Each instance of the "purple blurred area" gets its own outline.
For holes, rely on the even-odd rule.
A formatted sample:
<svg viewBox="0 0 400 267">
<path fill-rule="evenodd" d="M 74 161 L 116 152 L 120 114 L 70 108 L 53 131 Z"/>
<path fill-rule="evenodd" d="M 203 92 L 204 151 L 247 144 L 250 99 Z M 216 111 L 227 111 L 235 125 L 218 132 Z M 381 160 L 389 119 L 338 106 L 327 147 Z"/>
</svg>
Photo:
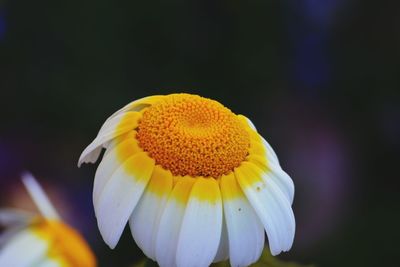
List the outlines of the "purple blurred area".
<svg viewBox="0 0 400 267">
<path fill-rule="evenodd" d="M 183 92 L 193 93 L 218 100 L 235 112 L 247 115 L 277 152 L 281 165 L 292 177 L 296 186 L 294 206 L 297 224 L 296 237 L 292 250 L 279 256 L 284 259 L 320 266 L 395 266 L 398 245 L 400 217 L 398 211 L 398 168 L 400 142 L 400 5 L 395 1 L 326 0 L 246 1 L 170 1 L 166 2 L 98 1 L 0 1 L 0 206 L 34 210 L 20 181 L 19 174 L 29 169 L 43 185 L 65 220 L 80 230 L 94 249 L 102 266 L 127 266 L 143 258 L 127 228 L 119 245 L 113 252 L 103 242 L 98 231 L 91 200 L 93 177 L 97 166 L 85 165 L 79 169 L 76 165 L 81 152 L 96 134 L 104 120 L 116 110 L 134 99 L 150 95 Z"/>
</svg>

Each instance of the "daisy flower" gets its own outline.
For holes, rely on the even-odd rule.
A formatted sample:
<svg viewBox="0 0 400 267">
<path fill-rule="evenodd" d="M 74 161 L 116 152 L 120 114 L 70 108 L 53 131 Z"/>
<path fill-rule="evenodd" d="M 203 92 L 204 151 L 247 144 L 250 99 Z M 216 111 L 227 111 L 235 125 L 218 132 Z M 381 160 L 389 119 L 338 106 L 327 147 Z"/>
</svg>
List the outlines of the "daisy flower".
<svg viewBox="0 0 400 267">
<path fill-rule="evenodd" d="M 89 247 L 80 234 L 62 221 L 44 192 L 32 175 L 28 174 L 23 174 L 23 183 L 43 216 L 35 216 L 20 211 L 4 210 L 0 210 L 0 224 L 9 225 L 11 227 L 0 236 L 0 266 L 9 267 L 96 267 L 96 262 L 95 257 Z"/>
<path fill-rule="evenodd" d="M 294 194 L 294 186 L 292 180 L 282 169 L 275 153 L 269 144 L 259 135 L 251 121 L 242 115 L 237 115 L 216 101 L 191 94 L 173 94 L 162 96 L 150 96 L 130 103 L 108 118 L 93 141 L 83 152 L 78 163 L 95 163 L 104 147 L 106 150 L 95 174 L 93 196 L 94 207 L 99 229 L 105 242 L 112 248 L 116 246 L 128 221 L 134 239 L 145 255 L 163 267 L 207 266 L 214 262 L 230 259 L 231 266 L 246 266 L 256 261 L 260 256 L 264 247 L 265 229 L 272 255 L 291 249 L 295 232 L 295 220 L 291 206 Z"/>
</svg>

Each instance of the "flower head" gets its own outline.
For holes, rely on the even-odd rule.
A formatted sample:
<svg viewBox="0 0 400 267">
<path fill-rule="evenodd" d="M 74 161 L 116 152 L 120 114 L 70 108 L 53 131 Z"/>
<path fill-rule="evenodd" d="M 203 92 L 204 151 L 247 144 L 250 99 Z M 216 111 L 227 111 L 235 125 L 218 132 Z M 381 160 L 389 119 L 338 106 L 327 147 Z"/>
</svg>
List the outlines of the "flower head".
<svg viewBox="0 0 400 267">
<path fill-rule="evenodd" d="M 291 206 L 294 194 L 294 186 L 292 180 L 282 169 L 273 149 L 257 132 L 253 124 L 245 117 L 234 113 L 216 101 L 190 94 L 174 94 L 163 96 L 151 96 L 132 102 L 108 118 L 93 141 L 83 152 L 78 163 L 96 162 L 103 148 L 107 149 L 95 173 L 93 197 L 94 206 L 99 228 L 104 240 L 111 248 L 115 247 L 128 220 L 133 237 L 138 245 L 148 257 L 158 262 L 160 266 L 204 266 L 229 258 L 232 266 L 246 266 L 254 262 L 260 257 L 264 244 L 264 229 L 267 233 L 271 254 L 276 255 L 291 248 L 295 231 L 295 220 Z"/>
<path fill-rule="evenodd" d="M 36 216 L 26 215 L 20 212 L 4 210 L 0 211 L 0 222 L 13 222 L 10 229 L 3 234 L 0 244 L 0 266 L 25 267 L 30 266 L 34 267 L 38 266 L 55 267 L 96 267 L 96 262 L 95 257 L 87 244 L 78 232 L 60 220 L 59 216 L 45 194 L 40 186 L 30 174 L 24 174 L 23 181 L 25 186 L 41 212 L 43 216 Z M 15 224 L 20 225 L 15 228 Z"/>
</svg>

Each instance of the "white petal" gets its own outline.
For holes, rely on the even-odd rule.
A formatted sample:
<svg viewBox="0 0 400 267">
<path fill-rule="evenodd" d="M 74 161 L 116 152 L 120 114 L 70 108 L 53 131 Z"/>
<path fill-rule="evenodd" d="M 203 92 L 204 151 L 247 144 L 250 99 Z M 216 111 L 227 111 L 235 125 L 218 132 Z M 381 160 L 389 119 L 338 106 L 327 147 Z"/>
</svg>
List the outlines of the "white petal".
<svg viewBox="0 0 400 267">
<path fill-rule="evenodd" d="M 56 219 L 56 220 L 60 219 L 60 218 L 54 207 L 50 201 L 46 194 L 40 185 L 32 175 L 32 174 L 26 172 L 22 176 L 22 181 L 29 194 L 43 216 L 44 217 L 48 219 Z"/>
<path fill-rule="evenodd" d="M 274 164 L 278 165 L 280 168 L 279 160 L 275 152 L 269 143 L 260 135 L 263 144 L 266 148 L 268 161 L 273 163 Z"/>
<path fill-rule="evenodd" d="M 169 197 L 161 218 L 158 228 L 156 240 L 156 258 L 160 267 L 171 267 L 176 266 L 176 252 L 180 229 L 189 195 L 195 180 L 194 178 L 186 177 L 179 177 Z"/>
<path fill-rule="evenodd" d="M 258 136 L 265 147 L 267 152 L 266 155 L 269 162 L 273 162 L 279 165 L 279 161 L 275 152 L 270 145 L 258 132 L 255 126 L 250 119 L 243 115 L 238 115 L 239 119 L 246 123 Z"/>
<path fill-rule="evenodd" d="M 34 216 L 32 213 L 20 210 L 14 209 L 0 209 L 0 225 L 5 226 L 13 226 L 18 225 L 25 224 L 31 220 Z"/>
<path fill-rule="evenodd" d="M 141 151 L 137 144 L 137 141 L 129 136 L 129 135 L 133 135 L 137 132 L 134 131 L 129 134 L 126 139 L 122 140 L 115 139 L 107 149 L 105 154 L 96 171 L 94 182 L 93 191 L 93 202 L 97 202 L 100 195 L 104 188 L 104 187 L 113 174 L 122 164 L 127 158 Z"/>
<path fill-rule="evenodd" d="M 178 267 L 197 266 L 201 267 L 210 265 L 214 259 L 216 255 L 220 241 L 222 226 L 222 202 L 218 182 L 212 178 L 207 178 L 197 178 L 190 195 L 189 201 L 185 211 L 178 242 L 176 259 Z"/>
<path fill-rule="evenodd" d="M 239 114 L 238 116 L 239 118 L 244 120 L 251 129 L 257 132 L 257 130 L 255 126 L 249 118 L 243 115 Z"/>
<path fill-rule="evenodd" d="M 3 246 L 4 246 L 14 237 L 23 230 L 27 228 L 25 227 L 28 225 L 20 225 L 12 227 L 6 229 L 1 232 L 0 237 L 0 251 Z"/>
<path fill-rule="evenodd" d="M 241 166 L 235 169 L 235 175 L 240 186 L 262 222 L 266 230 L 272 255 L 276 255 L 283 251 L 288 251 L 291 247 L 293 242 L 295 231 L 295 220 L 291 206 L 285 195 L 281 191 L 272 179 L 268 179 L 262 171 L 255 165 L 244 161 Z"/>
<path fill-rule="evenodd" d="M 224 206 L 224 213 L 228 231 L 229 242 L 230 262 L 232 267 L 247 266 L 257 261 L 261 255 L 264 245 L 265 239 L 264 228 L 239 186 L 234 175 L 222 176 L 220 183 Z"/>
<path fill-rule="evenodd" d="M 287 173 L 283 171 L 279 165 L 275 164 L 265 161 L 264 157 L 257 155 L 251 155 L 247 157 L 248 161 L 255 164 L 265 172 L 269 178 L 273 180 L 283 193 L 291 204 L 293 203 L 294 195 L 295 190 L 293 181 Z"/>
<path fill-rule="evenodd" d="M 290 204 L 292 204 L 294 199 L 294 195 L 295 189 L 294 184 L 292 180 L 288 174 L 280 168 L 275 167 L 271 165 L 270 166 L 270 171 L 265 173 L 269 178 L 273 180 L 273 181 L 279 188 L 286 197 L 288 200 Z"/>
<path fill-rule="evenodd" d="M 40 262 L 41 263 L 35 264 L 35 266 L 33 267 L 63 267 L 63 265 L 55 260 L 50 259 L 46 259 Z"/>
<path fill-rule="evenodd" d="M 157 165 L 154 169 L 151 179 L 142 197 L 133 212 L 129 221 L 133 238 L 144 253 L 148 257 L 155 261 L 156 260 L 155 251 L 156 240 L 158 227 L 161 215 L 169 195 L 172 189 L 173 180 L 170 172 Z"/>
<path fill-rule="evenodd" d="M 94 163 L 97 159 L 100 154 L 99 149 L 101 150 L 102 145 L 116 137 L 136 128 L 142 113 L 130 111 L 125 113 L 119 114 L 112 118 L 106 121 L 100 130 L 97 136 L 85 149 L 82 153 L 79 159 L 78 163 L 78 167 L 83 163 Z"/>
<path fill-rule="evenodd" d="M 37 236 L 33 233 L 28 230 L 24 230 L 11 239 L 0 251 L 0 266 L 8 267 L 31 267 L 35 263 L 41 260 L 46 254 L 48 249 L 48 245 L 46 241 L 42 240 Z"/>
<path fill-rule="evenodd" d="M 93 203 L 97 203 L 101 193 L 103 191 L 104 187 L 110 179 L 111 178 L 113 173 L 122 165 L 122 163 L 117 157 L 116 153 L 113 150 L 105 155 L 104 156 L 98 167 L 96 171 L 95 176 L 93 187 Z"/>
<path fill-rule="evenodd" d="M 214 262 L 218 262 L 227 260 L 229 257 L 229 243 L 227 229 L 225 218 L 223 218 L 223 221 L 221 235 L 220 241 L 216 256 L 215 257 L 213 261 Z"/>
<path fill-rule="evenodd" d="M 27 228 L 28 226 L 36 217 L 33 213 L 27 212 L 21 210 L 13 209 L 0 209 L 0 225 L 6 228 L 0 233 L 0 249 L 9 241 L 15 236 L 23 230 Z"/>
<path fill-rule="evenodd" d="M 101 134 L 99 133 L 106 133 L 110 128 L 115 128 L 114 126 L 119 120 L 118 118 L 124 117 L 125 114 L 129 112 L 139 112 L 145 108 L 150 106 L 154 103 L 162 99 L 164 97 L 160 95 L 154 95 L 156 96 L 151 96 L 139 99 L 132 102 L 128 104 L 110 116 L 105 122 L 102 126 L 100 130 L 98 135 L 95 140 L 98 139 Z M 98 140 L 96 144 L 92 144 L 88 146 L 82 154 L 78 162 L 78 167 L 83 163 L 92 163 L 96 162 L 100 154 L 102 149 L 102 145 L 105 147 L 107 146 L 107 141 Z M 102 142 L 100 145 L 98 144 Z"/>
<path fill-rule="evenodd" d="M 149 180 L 154 167 L 154 161 L 143 152 L 135 155 L 126 160 L 114 173 L 110 179 L 106 184 L 97 202 L 94 203 L 95 211 L 100 232 L 105 242 L 112 248 L 114 248 L 118 242 L 130 215 L 138 202 Z"/>
<path fill-rule="evenodd" d="M 292 208 L 286 197 L 272 179 L 265 179 L 265 183 L 267 188 L 268 194 L 272 196 L 273 200 L 269 205 L 271 210 L 274 210 L 274 216 L 276 217 L 277 223 L 280 227 L 280 234 L 282 247 L 282 251 L 288 251 L 292 246 L 294 238 L 295 232 L 295 220 Z"/>
<path fill-rule="evenodd" d="M 103 146 L 101 145 L 96 146 L 94 145 L 91 146 L 90 149 L 86 148 L 84 149 L 88 151 L 83 151 L 86 153 L 84 154 L 82 153 L 78 162 L 78 166 L 79 168 L 82 164 L 83 163 L 95 163 L 98 159 L 102 151 L 103 147 L 106 143 L 103 143 Z"/>
<path fill-rule="evenodd" d="M 282 226 L 284 235 L 287 237 L 286 242 L 284 242 L 284 246 L 283 251 L 288 251 L 292 246 L 294 239 L 296 223 L 295 225 L 295 219 L 291 205 L 288 201 L 286 197 L 274 181 L 275 180 L 270 180 L 266 177 L 265 181 L 266 185 L 269 189 L 270 193 L 273 197 L 275 199 L 274 203 L 271 203 L 271 207 L 273 205 L 279 213 L 277 216 L 280 220 L 280 225 Z"/>
</svg>

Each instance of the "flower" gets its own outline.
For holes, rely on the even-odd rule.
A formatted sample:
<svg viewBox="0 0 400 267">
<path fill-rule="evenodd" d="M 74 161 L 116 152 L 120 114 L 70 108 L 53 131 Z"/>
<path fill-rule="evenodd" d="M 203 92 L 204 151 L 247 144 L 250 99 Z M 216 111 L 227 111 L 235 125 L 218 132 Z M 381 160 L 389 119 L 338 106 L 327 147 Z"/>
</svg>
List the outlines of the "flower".
<svg viewBox="0 0 400 267">
<path fill-rule="evenodd" d="M 82 153 L 78 165 L 97 161 L 103 147 L 106 151 L 95 173 L 93 196 L 94 207 L 100 231 L 105 242 L 114 249 L 128 221 L 133 238 L 146 256 L 158 262 L 161 267 L 207 266 L 214 262 L 230 258 L 231 266 L 246 266 L 254 262 L 260 257 L 264 244 L 264 229 L 267 233 L 271 254 L 276 255 L 291 248 L 295 231 L 295 220 L 291 206 L 294 194 L 294 186 L 292 180 L 282 169 L 272 148 L 257 132 L 251 121 L 242 115 L 237 115 L 216 101 L 191 94 L 173 94 L 162 96 L 150 96 L 130 103 L 115 113 L 105 121 L 97 136 Z"/>
<path fill-rule="evenodd" d="M 0 238 L 0 266 L 21 267 L 96 267 L 96 262 L 95 257 L 87 244 L 78 232 L 60 220 L 59 216 L 42 189 L 32 175 L 28 174 L 24 174 L 23 181 L 27 189 L 43 216 L 31 216 L 19 211 L 0 210 L 0 223 L 9 224 L 15 227 L 10 227 Z"/>
</svg>

